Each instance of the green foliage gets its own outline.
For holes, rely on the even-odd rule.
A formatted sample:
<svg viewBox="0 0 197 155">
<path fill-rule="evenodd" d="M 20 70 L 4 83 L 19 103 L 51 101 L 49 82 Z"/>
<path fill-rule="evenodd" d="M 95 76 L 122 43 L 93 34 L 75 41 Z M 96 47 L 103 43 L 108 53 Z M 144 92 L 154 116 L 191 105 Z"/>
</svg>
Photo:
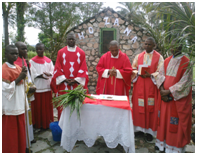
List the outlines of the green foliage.
<svg viewBox="0 0 197 155">
<path fill-rule="evenodd" d="M 43 2 L 37 3 L 39 2 L 34 2 L 32 3 L 28 3 L 32 5 L 32 7 L 29 11 L 30 15 L 29 16 L 29 26 L 34 26 L 32 27 L 38 28 L 42 31 L 39 35 L 39 42 L 42 42 L 45 46 L 46 49 L 51 53 L 51 57 L 49 58 L 53 59 L 57 53 L 59 49 L 60 49 L 65 46 L 66 38 L 66 34 L 70 28 L 77 25 L 80 22 L 95 14 L 100 10 L 103 3 L 97 3 L 93 2 L 89 3 L 73 2 Z"/>
<path fill-rule="evenodd" d="M 17 25 L 17 34 L 16 39 L 17 41 L 21 41 L 23 42 L 25 41 L 24 32 L 25 25 L 26 21 L 24 17 L 25 12 L 27 4 L 27 2 L 16 2 L 16 6 L 17 18 L 16 17 Z"/>
<path fill-rule="evenodd" d="M 79 12 L 80 18 L 80 22 L 82 22 L 95 15 L 99 13 L 98 12 L 102 10 L 103 2 L 79 2 L 77 5 L 78 9 L 80 13 Z"/>
<path fill-rule="evenodd" d="M 35 56 L 37 55 L 37 53 L 32 51 L 28 51 L 27 54 L 28 60 L 29 60 Z"/>
<path fill-rule="evenodd" d="M 27 44 L 27 51 L 31 51 L 36 52 L 36 51 L 35 47 L 31 46 L 32 45 Z"/>
<path fill-rule="evenodd" d="M 83 103 L 85 99 L 85 97 L 92 99 L 94 99 L 93 97 L 86 95 L 87 90 L 82 88 L 84 87 L 80 85 L 79 85 L 73 90 L 63 90 L 61 91 L 67 93 L 62 95 L 61 95 L 52 99 L 52 103 L 53 102 L 55 108 L 58 107 L 66 108 L 68 105 L 70 108 L 70 118 L 72 114 L 75 109 L 76 109 L 77 113 L 78 119 L 80 119 L 80 109 L 83 104 Z"/>
<path fill-rule="evenodd" d="M 2 64 L 5 63 L 6 59 L 5 58 L 5 48 L 2 48 Z"/>
</svg>

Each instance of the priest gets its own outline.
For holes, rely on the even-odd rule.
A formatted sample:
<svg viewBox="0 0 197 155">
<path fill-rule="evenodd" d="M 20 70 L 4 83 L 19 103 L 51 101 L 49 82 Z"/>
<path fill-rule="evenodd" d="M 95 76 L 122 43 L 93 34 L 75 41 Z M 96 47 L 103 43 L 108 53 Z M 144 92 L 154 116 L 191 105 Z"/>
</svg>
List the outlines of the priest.
<svg viewBox="0 0 197 155">
<path fill-rule="evenodd" d="M 96 92 L 98 94 L 120 95 L 127 95 L 129 98 L 129 92 L 131 85 L 131 79 L 132 69 L 130 61 L 127 55 L 120 51 L 118 41 L 114 40 L 110 42 L 109 49 L 110 50 L 101 57 L 96 67 L 98 74 L 98 79 L 97 83 Z"/>
<path fill-rule="evenodd" d="M 88 91 L 87 85 L 88 83 L 88 69 L 87 69 L 85 53 L 82 49 L 75 45 L 75 34 L 71 31 L 67 36 L 67 46 L 64 47 L 58 51 L 55 67 L 53 74 L 53 77 L 51 83 L 51 87 L 53 91 L 53 92 L 58 93 L 58 95 L 64 94 L 66 92 L 61 92 L 61 90 L 72 90 L 78 86 L 80 84 Z M 60 117 L 62 109 L 60 106 L 58 109 L 58 119 L 59 121 Z"/>
</svg>

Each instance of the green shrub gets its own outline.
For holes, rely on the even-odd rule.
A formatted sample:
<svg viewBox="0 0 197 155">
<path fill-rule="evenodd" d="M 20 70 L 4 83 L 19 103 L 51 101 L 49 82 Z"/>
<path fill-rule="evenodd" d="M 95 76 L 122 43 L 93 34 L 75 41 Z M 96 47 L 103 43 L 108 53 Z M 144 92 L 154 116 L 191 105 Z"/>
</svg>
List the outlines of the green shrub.
<svg viewBox="0 0 197 155">
<path fill-rule="evenodd" d="M 27 54 L 28 60 L 29 60 L 37 55 L 37 53 L 32 51 L 28 51 Z"/>
</svg>

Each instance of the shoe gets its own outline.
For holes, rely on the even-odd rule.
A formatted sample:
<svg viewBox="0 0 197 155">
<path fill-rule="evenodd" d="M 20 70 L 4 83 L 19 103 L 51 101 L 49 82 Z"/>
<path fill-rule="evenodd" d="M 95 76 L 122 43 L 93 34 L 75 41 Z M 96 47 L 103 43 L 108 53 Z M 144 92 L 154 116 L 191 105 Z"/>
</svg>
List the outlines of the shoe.
<svg viewBox="0 0 197 155">
<path fill-rule="evenodd" d="M 31 145 L 33 143 L 36 143 L 36 140 L 35 139 L 31 141 Z"/>
<path fill-rule="evenodd" d="M 143 132 L 139 131 L 134 133 L 135 135 L 135 137 L 143 136 L 145 134 Z"/>
<path fill-rule="evenodd" d="M 155 147 L 155 153 L 159 153 L 160 152 L 158 147 L 156 145 Z"/>
<path fill-rule="evenodd" d="M 151 143 L 153 139 L 153 136 L 152 135 L 147 133 L 145 136 L 145 138 L 146 142 Z"/>
<path fill-rule="evenodd" d="M 155 150 L 158 151 L 159 150 L 158 146 L 155 146 Z"/>
<path fill-rule="evenodd" d="M 29 152 L 29 148 L 26 148 L 26 153 L 31 153 L 34 151 L 30 150 L 30 152 Z"/>
</svg>

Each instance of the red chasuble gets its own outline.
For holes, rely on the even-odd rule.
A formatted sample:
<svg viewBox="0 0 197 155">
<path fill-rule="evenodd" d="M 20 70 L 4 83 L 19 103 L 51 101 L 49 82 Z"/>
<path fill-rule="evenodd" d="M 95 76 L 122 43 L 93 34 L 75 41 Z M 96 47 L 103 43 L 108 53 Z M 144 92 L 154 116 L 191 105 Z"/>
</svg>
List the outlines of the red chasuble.
<svg viewBox="0 0 197 155">
<path fill-rule="evenodd" d="M 153 132 L 157 130 L 157 121 L 156 123 L 157 117 L 157 95 L 158 91 L 156 85 L 155 86 L 151 79 L 152 78 L 143 78 L 139 76 L 137 80 L 134 84 L 132 97 L 133 109 L 133 114 L 134 118 L 133 120 L 134 126 L 139 126 L 139 127 L 148 129 L 151 128 Z M 149 66 L 150 68 L 150 74 L 154 73 L 157 69 L 158 64 L 160 56 L 160 54 L 154 50 L 151 65 Z M 138 66 L 143 64 L 143 62 L 145 51 L 141 53 L 140 53 L 138 57 Z"/>
<path fill-rule="evenodd" d="M 67 89 L 70 90 L 71 88 L 71 86 L 64 84 L 66 83 L 61 83 L 60 85 L 56 85 L 56 78 L 62 75 L 63 75 L 67 78 L 65 79 L 73 79 L 77 77 L 86 78 L 86 80 L 84 88 L 88 90 L 87 86 L 88 82 L 88 72 L 86 62 L 85 52 L 81 49 L 78 47 L 76 47 L 76 51 L 75 52 L 71 52 L 67 50 L 67 46 L 65 46 L 65 47 L 59 50 L 58 53 L 55 66 L 54 73 L 51 83 L 51 87 L 53 90 L 53 92 L 57 92 L 58 91 L 58 94 L 62 94 L 66 92 L 60 92 L 59 90 L 63 90 Z M 78 83 L 73 86 L 73 89 L 77 87 Z"/>
<path fill-rule="evenodd" d="M 165 139 L 166 144 L 180 148 L 184 147 L 186 144 L 190 143 L 191 135 L 190 137 L 191 132 L 191 128 L 192 108 L 192 90 L 191 88 L 189 95 L 180 99 L 176 101 L 175 102 L 172 94 L 171 96 L 173 100 L 169 102 L 165 102 L 161 100 L 161 97 L 159 93 L 158 96 L 158 122 L 157 137 L 160 141 L 164 141 Z M 164 84 L 163 82 L 164 89 L 169 90 L 169 88 L 179 82 L 186 70 L 188 65 L 189 59 L 185 56 L 182 57 L 176 77 L 166 75 L 166 71 L 169 63 L 172 58 L 172 56 L 171 56 L 164 61 L 165 79 Z"/>
<path fill-rule="evenodd" d="M 96 92 L 98 94 L 102 94 L 121 95 L 125 95 L 129 96 L 129 92 L 131 85 L 131 79 L 132 69 L 130 61 L 127 55 L 119 50 L 119 58 L 111 58 L 111 52 L 109 51 L 101 57 L 98 63 L 96 68 L 98 73 L 98 79 L 97 83 Z M 102 75 L 105 69 L 113 69 L 111 68 L 117 69 L 119 70 L 123 78 L 124 79 L 114 78 L 116 77 L 103 78 Z"/>
</svg>

